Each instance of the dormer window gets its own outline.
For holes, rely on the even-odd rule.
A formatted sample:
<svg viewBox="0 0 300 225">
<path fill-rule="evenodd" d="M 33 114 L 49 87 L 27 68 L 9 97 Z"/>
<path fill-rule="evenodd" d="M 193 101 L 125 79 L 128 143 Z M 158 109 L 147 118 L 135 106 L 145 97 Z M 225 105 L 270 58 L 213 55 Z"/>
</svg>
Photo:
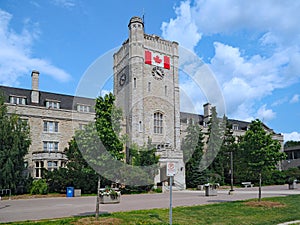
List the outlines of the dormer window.
<svg viewBox="0 0 300 225">
<path fill-rule="evenodd" d="M 59 101 L 51 100 L 46 100 L 46 106 L 47 108 L 60 109 L 60 102 Z"/>
<path fill-rule="evenodd" d="M 239 128 L 238 124 L 233 124 L 232 127 L 233 130 L 239 130 Z"/>
<path fill-rule="evenodd" d="M 77 111 L 80 112 L 90 112 L 90 106 L 88 105 L 84 105 L 78 104 L 77 107 Z"/>
<path fill-rule="evenodd" d="M 10 102 L 11 104 L 15 104 L 26 105 L 26 97 L 20 96 L 10 96 Z"/>
</svg>

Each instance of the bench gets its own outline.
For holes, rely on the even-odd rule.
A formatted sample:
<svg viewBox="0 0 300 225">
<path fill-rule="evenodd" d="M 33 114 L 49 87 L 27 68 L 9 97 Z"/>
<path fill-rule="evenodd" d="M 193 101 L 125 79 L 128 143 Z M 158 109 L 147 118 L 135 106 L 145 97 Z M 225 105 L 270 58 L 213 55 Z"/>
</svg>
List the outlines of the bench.
<svg viewBox="0 0 300 225">
<path fill-rule="evenodd" d="M 243 182 L 240 184 L 244 185 L 245 189 L 247 187 L 252 187 L 255 185 L 250 182 Z"/>
</svg>

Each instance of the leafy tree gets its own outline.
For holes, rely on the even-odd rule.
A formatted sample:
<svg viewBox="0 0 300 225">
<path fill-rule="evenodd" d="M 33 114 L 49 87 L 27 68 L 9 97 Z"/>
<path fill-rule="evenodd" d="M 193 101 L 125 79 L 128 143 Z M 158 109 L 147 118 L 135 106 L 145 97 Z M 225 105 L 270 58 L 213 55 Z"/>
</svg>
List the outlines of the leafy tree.
<svg viewBox="0 0 300 225">
<path fill-rule="evenodd" d="M 221 128 L 225 127 L 225 131 L 220 129 L 220 133 L 223 133 L 222 138 L 221 136 L 222 144 L 220 150 L 218 153 L 211 166 L 212 173 L 214 174 L 218 174 L 220 177 L 220 183 L 222 184 L 226 183 L 230 183 L 232 178 L 231 175 L 232 172 L 230 154 L 234 153 L 236 151 L 236 147 L 235 138 L 233 135 L 232 126 L 229 122 L 226 116 L 224 115 L 222 122 L 225 125 Z"/>
<path fill-rule="evenodd" d="M 95 171 L 102 174 L 98 174 L 98 182 L 97 187 L 98 193 L 100 188 L 101 175 L 116 182 L 118 178 L 117 170 L 119 161 L 124 159 L 123 144 L 119 139 L 118 136 L 121 129 L 120 123 L 122 112 L 114 106 L 115 97 L 110 93 L 102 97 L 101 96 L 96 99 L 95 112 L 96 113 L 95 120 L 95 124 L 90 124 L 86 126 L 84 130 L 77 131 L 75 134 L 75 139 L 84 158 Z M 99 193 L 97 194 L 96 211 L 96 218 L 98 218 L 99 212 Z"/>
<path fill-rule="evenodd" d="M 210 175 L 209 181 L 210 180 L 213 182 L 220 182 L 221 180 L 221 174 L 218 173 L 223 170 L 222 165 L 222 160 L 220 156 L 216 161 L 216 156 L 217 156 L 219 151 L 220 151 L 223 140 L 222 138 L 224 134 L 223 133 L 223 128 L 224 124 L 223 121 L 220 121 L 217 116 L 216 107 L 212 107 L 211 112 L 211 118 L 208 124 L 209 127 L 208 132 L 207 148 L 203 156 L 202 165 L 203 168 L 207 168 L 206 172 Z"/>
<path fill-rule="evenodd" d="M 95 193 L 97 190 L 97 182 L 98 176 L 94 169 L 86 162 L 82 155 L 74 138 L 69 142 L 69 147 L 65 149 L 65 153 L 68 159 L 68 164 L 67 162 L 66 168 L 60 168 L 56 170 L 52 171 L 46 171 L 44 176 L 46 179 L 49 186 L 49 192 L 65 192 L 67 186 L 72 186 L 81 189 L 82 193 Z M 102 177 L 101 179 L 103 184 L 107 185 L 110 183 L 106 179 Z"/>
<path fill-rule="evenodd" d="M 153 183 L 153 182 L 155 175 L 157 175 L 159 167 L 158 168 L 159 157 L 156 153 L 156 149 L 152 142 L 150 138 L 148 138 L 148 144 L 141 147 L 140 147 L 136 145 L 132 145 L 132 146 L 129 151 L 130 151 L 130 161 L 131 165 L 139 167 L 144 167 L 143 170 L 136 169 L 137 172 L 142 173 L 147 173 L 148 175 L 148 179 L 149 179 L 148 183 Z M 136 187 L 127 187 L 127 189 L 138 189 L 141 191 L 149 191 L 153 186 L 153 184 L 144 186 Z M 132 177 L 133 174 L 128 175 Z"/>
<path fill-rule="evenodd" d="M 115 96 L 111 93 L 103 97 L 101 96 L 96 99 L 95 112 L 96 114 L 95 119 L 95 123 L 98 134 L 101 141 L 103 145 L 110 153 L 115 159 L 120 160 L 124 160 L 123 144 L 118 137 L 121 131 L 121 127 L 120 123 L 122 116 L 122 111 L 114 106 Z"/>
<path fill-rule="evenodd" d="M 281 147 L 279 141 L 273 140 L 271 134 L 267 134 L 263 127 L 263 123 L 258 119 L 251 122 L 250 127 L 246 132 L 242 139 L 240 143 L 240 150 L 242 151 L 245 158 L 244 159 L 251 171 L 258 176 L 259 182 L 259 193 L 258 200 L 261 201 L 261 193 L 262 175 L 266 173 L 275 169 L 279 161 L 285 159 L 285 154 L 282 152 L 280 152 Z"/>
<path fill-rule="evenodd" d="M 205 183 L 206 177 L 204 173 L 204 172 L 200 170 L 200 162 L 203 154 L 204 140 L 203 134 L 201 129 L 199 125 L 198 124 L 194 124 L 192 120 L 190 120 L 187 129 L 187 134 L 182 144 L 182 148 L 184 156 L 185 168 L 186 183 L 187 187 L 191 188 L 198 187 L 196 186 Z"/>
<path fill-rule="evenodd" d="M 29 126 L 27 121 L 21 119 L 18 115 L 13 114 L 8 116 L 6 105 L 4 103 L 4 99 L 2 95 L 0 95 L 0 189 L 3 188 L 11 189 L 13 193 L 16 192 L 18 186 L 26 183 L 25 169 L 24 162 L 24 158 L 28 151 L 29 147 L 31 143 Z"/>
</svg>

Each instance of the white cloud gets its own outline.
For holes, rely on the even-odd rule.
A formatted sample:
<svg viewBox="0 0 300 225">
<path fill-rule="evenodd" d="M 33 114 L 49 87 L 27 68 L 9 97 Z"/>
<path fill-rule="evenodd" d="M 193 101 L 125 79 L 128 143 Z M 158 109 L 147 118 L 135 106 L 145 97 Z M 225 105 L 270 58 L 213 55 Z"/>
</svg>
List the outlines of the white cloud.
<svg viewBox="0 0 300 225">
<path fill-rule="evenodd" d="M 217 40 L 222 40 L 218 37 L 224 35 L 223 42 L 219 41 L 214 42 L 215 55 L 212 57 L 209 65 L 217 78 L 222 88 L 227 110 L 228 116 L 238 119 L 250 119 L 257 116 L 257 112 L 270 119 L 275 118 L 275 112 L 271 109 L 267 109 L 262 106 L 259 110 L 256 103 L 267 96 L 272 94 L 274 90 L 278 89 L 285 88 L 294 83 L 299 82 L 300 76 L 300 28 L 297 22 L 300 18 L 299 10 L 300 8 L 300 2 L 291 0 L 275 2 L 271 0 L 260 1 L 256 0 L 252 1 L 226 0 L 222 1 L 214 0 L 196 0 L 192 3 L 189 1 L 182 1 L 180 5 L 175 8 L 176 18 L 171 19 L 168 23 L 164 22 L 162 27 L 164 38 L 172 37 L 173 40 L 178 40 L 193 50 L 201 40 L 202 36 L 210 38 L 216 36 Z M 231 35 L 236 38 L 237 33 L 241 35 L 243 39 L 231 39 Z M 230 40 L 230 44 L 224 42 L 224 40 Z M 294 101 L 298 101 L 296 95 Z M 191 27 L 194 29 L 186 29 Z M 243 46 L 239 46 L 242 42 Z"/>
<path fill-rule="evenodd" d="M 52 3 L 57 6 L 64 8 L 70 9 L 74 7 L 76 5 L 74 0 L 51 0 Z"/>
<path fill-rule="evenodd" d="M 296 41 L 293 36 L 295 34 L 299 34 L 300 29 L 297 21 L 299 21 L 300 17 L 299 12 L 300 2 L 291 0 L 281 1 L 266 0 L 262 1 L 258 0 L 249 1 L 231 0 L 224 0 L 221 2 L 218 0 L 196 0 L 194 5 L 191 10 L 195 22 L 204 34 L 229 33 L 243 29 L 261 32 L 268 32 L 276 37 L 275 41 L 283 41 L 287 39 Z"/>
<path fill-rule="evenodd" d="M 275 112 L 274 113 L 272 109 L 268 109 L 266 108 L 266 104 L 264 104 L 264 105 L 260 107 L 257 113 L 257 118 L 258 118 L 263 121 L 266 122 L 264 121 L 268 121 L 274 119 L 276 117 L 276 113 Z"/>
<path fill-rule="evenodd" d="M 21 33 L 17 33 L 9 27 L 10 22 L 12 18 L 12 15 L 0 9 L 0 78 L 0 83 L 5 85 L 14 86 L 18 86 L 18 79 L 23 76 L 30 74 L 32 70 L 39 70 L 41 74 L 46 74 L 50 76 L 59 81 L 64 82 L 69 80 L 71 76 L 63 70 L 53 65 L 49 62 L 43 59 L 31 57 L 31 53 L 33 44 L 38 38 L 40 34 L 39 31 L 38 24 L 34 24 L 28 19 L 25 20 L 23 29 Z"/>
<path fill-rule="evenodd" d="M 300 141 L 300 133 L 296 132 L 292 132 L 290 133 L 286 133 L 282 134 L 284 135 L 284 142 L 289 141 Z"/>
<path fill-rule="evenodd" d="M 201 34 L 198 32 L 197 27 L 195 23 L 191 14 L 191 9 L 189 0 L 185 2 L 181 2 L 180 6 L 175 9 L 175 14 L 176 12 L 177 17 L 176 19 L 172 19 L 171 18 L 169 22 L 163 22 L 161 28 L 162 32 L 162 36 L 166 39 L 170 40 L 174 40 L 178 42 L 182 46 L 190 50 L 193 50 L 201 38 Z"/>
<path fill-rule="evenodd" d="M 290 101 L 290 103 L 298 103 L 299 101 L 299 96 L 300 98 L 299 94 L 295 94 Z"/>
</svg>

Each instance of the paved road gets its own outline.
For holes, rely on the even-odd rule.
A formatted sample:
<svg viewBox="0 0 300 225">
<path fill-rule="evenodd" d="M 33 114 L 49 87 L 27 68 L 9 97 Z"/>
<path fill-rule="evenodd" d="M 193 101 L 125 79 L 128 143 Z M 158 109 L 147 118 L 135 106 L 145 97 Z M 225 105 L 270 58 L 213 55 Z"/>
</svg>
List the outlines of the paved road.
<svg viewBox="0 0 300 225">
<path fill-rule="evenodd" d="M 0 202 L 0 223 L 7 222 L 56 218 L 94 214 L 95 210 L 96 197 L 85 197 L 69 198 L 62 197 L 58 198 L 29 199 L 19 200 L 6 200 Z M 204 191 L 173 191 L 173 206 L 187 206 L 232 201 L 249 199 L 253 198 L 257 198 L 258 192 L 257 186 L 252 188 L 240 188 L 235 190 L 233 195 L 228 195 L 228 190 L 218 190 L 218 196 L 212 196 L 206 197 Z M 169 208 L 169 193 L 163 193 L 161 194 L 122 195 L 120 204 L 100 204 L 100 209 L 101 213 L 136 210 L 142 209 L 161 208 Z M 284 196 L 296 194 L 300 194 L 300 189 L 288 190 L 287 186 L 280 185 L 276 186 L 263 187 L 262 193 L 262 197 L 280 196 Z"/>
</svg>

